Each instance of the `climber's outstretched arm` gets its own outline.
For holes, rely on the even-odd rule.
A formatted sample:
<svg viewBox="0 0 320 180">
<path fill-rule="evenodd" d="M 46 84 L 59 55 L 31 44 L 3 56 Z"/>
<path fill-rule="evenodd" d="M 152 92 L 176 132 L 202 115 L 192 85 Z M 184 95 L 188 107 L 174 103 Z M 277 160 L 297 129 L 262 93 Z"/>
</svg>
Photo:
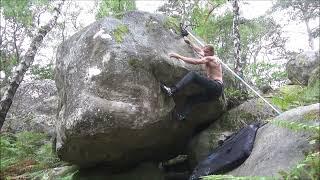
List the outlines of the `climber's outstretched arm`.
<svg viewBox="0 0 320 180">
<path fill-rule="evenodd" d="M 203 52 L 202 48 L 199 47 L 192 43 L 189 39 L 185 37 L 184 40 L 184 41 L 192 47 L 200 56 L 204 56 L 204 52 Z"/>
<path fill-rule="evenodd" d="M 200 64 L 204 64 L 208 62 L 208 59 L 206 58 L 197 59 L 188 57 L 182 56 L 176 53 L 169 53 L 170 58 L 172 57 L 190 64 L 196 64 L 194 65 Z"/>
</svg>

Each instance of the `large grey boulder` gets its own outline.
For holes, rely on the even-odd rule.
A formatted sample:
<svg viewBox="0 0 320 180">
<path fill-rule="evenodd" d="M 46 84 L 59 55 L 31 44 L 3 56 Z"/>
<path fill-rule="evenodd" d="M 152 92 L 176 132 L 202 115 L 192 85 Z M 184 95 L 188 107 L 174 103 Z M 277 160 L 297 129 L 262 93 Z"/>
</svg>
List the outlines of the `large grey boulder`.
<svg viewBox="0 0 320 180">
<path fill-rule="evenodd" d="M 310 77 L 311 72 L 318 67 L 319 67 L 320 63 L 319 58 L 319 52 L 317 51 L 306 51 L 296 56 L 296 58 L 288 61 L 286 65 L 286 69 L 288 76 L 288 77 L 292 83 L 300 85 L 307 85 Z"/>
<path fill-rule="evenodd" d="M 150 160 L 165 159 L 177 155 L 180 150 L 184 148 L 186 143 L 194 128 L 199 125 L 208 123 L 220 116 L 223 111 L 220 100 L 196 106 L 186 122 L 179 122 L 173 119 L 171 115 L 175 105 L 180 106 L 183 102 L 186 95 L 197 93 L 200 89 L 195 86 L 185 90 L 175 96 L 174 101 L 170 97 L 166 97 L 159 89 L 160 82 L 172 85 L 190 70 L 199 71 L 196 67 L 168 57 L 168 52 L 177 52 L 187 56 L 194 56 L 193 52 L 176 31 L 177 27 L 173 21 L 165 16 L 133 11 L 124 15 L 121 20 L 110 18 L 106 18 L 90 25 L 74 35 L 58 47 L 55 78 L 60 98 L 58 123 L 56 127 L 57 135 L 56 151 L 61 159 L 81 166 L 105 165 L 111 168 L 118 168 L 136 164 L 144 160 Z"/>
<path fill-rule="evenodd" d="M 56 118 L 58 105 L 58 100 L 57 91 L 54 80 L 34 80 L 29 82 L 23 82 L 19 87 L 14 97 L 13 102 L 7 115 L 7 117 L 2 128 L 2 131 L 12 132 L 15 133 L 25 131 L 30 131 L 47 133 L 52 136 L 54 132 L 55 127 L 54 126 Z"/>
<path fill-rule="evenodd" d="M 311 87 L 315 86 L 318 81 L 320 81 L 320 66 L 317 67 L 317 68 L 313 70 L 310 74 L 310 77 L 308 81 L 308 86 Z"/>
<path fill-rule="evenodd" d="M 251 99 L 232 109 L 225 113 L 216 121 L 215 120 L 215 124 L 226 129 L 233 130 L 237 130 L 253 122 L 261 122 L 271 117 L 275 117 L 277 114 L 273 109 L 260 98 L 254 98 L 256 99 Z"/>
<path fill-rule="evenodd" d="M 305 158 L 305 153 L 310 151 L 311 146 L 308 139 L 311 135 L 309 132 L 303 131 L 295 131 L 269 123 L 258 130 L 255 143 L 251 154 L 247 160 L 238 168 L 228 173 L 234 176 L 279 176 L 278 172 L 282 170 L 287 171 L 295 166 Z M 285 112 L 273 119 L 290 122 L 305 123 L 312 125 L 319 124 L 319 103 L 311 105 L 297 108 Z"/>
<path fill-rule="evenodd" d="M 225 113 L 218 119 L 213 123 L 206 129 L 202 131 L 197 135 L 190 141 L 188 151 L 190 162 L 191 167 L 195 166 L 201 161 L 207 158 L 207 157 L 218 145 L 218 140 L 224 140 L 234 132 L 245 126 L 254 122 L 261 122 L 269 118 L 276 116 L 276 112 L 273 111 L 264 101 L 260 99 L 253 99 L 249 100 Z"/>
</svg>

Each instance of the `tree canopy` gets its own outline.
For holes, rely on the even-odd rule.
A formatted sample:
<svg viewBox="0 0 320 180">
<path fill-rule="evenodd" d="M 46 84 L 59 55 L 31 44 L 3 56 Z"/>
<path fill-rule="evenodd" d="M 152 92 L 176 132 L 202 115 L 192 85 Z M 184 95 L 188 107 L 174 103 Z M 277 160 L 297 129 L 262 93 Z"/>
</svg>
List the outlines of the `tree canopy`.
<svg viewBox="0 0 320 180">
<path fill-rule="evenodd" d="M 308 36 L 309 46 L 312 49 L 314 49 L 314 41 L 313 43 L 314 38 L 320 37 L 319 36 L 319 26 L 315 27 L 314 28 L 310 27 L 310 21 L 319 18 L 320 13 L 320 4 L 318 0 L 284 0 L 286 1 L 281 0 L 277 0 L 276 4 L 273 7 L 273 12 L 277 11 L 286 10 L 287 10 L 290 20 L 294 20 L 299 21 L 305 23 Z"/>
<path fill-rule="evenodd" d="M 135 1 L 129 0 L 101 0 L 99 8 L 96 15 L 97 20 L 107 16 L 116 16 L 124 12 L 137 9 L 136 8 L 136 6 Z"/>
</svg>

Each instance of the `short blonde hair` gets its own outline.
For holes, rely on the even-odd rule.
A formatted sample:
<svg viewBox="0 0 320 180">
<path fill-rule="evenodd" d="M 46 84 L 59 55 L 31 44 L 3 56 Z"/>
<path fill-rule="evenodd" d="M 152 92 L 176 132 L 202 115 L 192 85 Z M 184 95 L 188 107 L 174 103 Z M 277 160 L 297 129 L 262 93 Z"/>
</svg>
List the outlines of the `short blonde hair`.
<svg viewBox="0 0 320 180">
<path fill-rule="evenodd" d="M 206 48 L 211 51 L 214 56 L 215 52 L 214 54 L 214 48 L 213 44 L 208 44 L 203 47 Z"/>
</svg>

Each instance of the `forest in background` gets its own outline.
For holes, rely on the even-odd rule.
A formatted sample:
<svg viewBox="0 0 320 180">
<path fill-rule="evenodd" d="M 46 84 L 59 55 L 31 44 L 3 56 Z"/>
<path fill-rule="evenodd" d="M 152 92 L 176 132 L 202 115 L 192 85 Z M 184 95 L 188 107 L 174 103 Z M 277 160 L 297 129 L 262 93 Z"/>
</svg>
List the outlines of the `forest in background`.
<svg viewBox="0 0 320 180">
<path fill-rule="evenodd" d="M 242 3 L 250 3 L 245 1 L 207 0 L 169 0 L 159 7 L 158 11 L 171 17 L 176 22 L 182 22 L 187 25 L 200 37 L 206 42 L 214 44 L 218 55 L 225 62 L 239 75 L 260 91 L 267 89 L 276 89 L 289 82 L 284 66 L 287 62 L 301 52 L 295 52 L 286 48 L 287 40 L 284 35 L 283 28 L 273 17 L 280 12 L 284 12 L 289 17 L 289 21 L 294 21 L 305 24 L 308 46 L 302 51 L 314 50 L 319 39 L 319 26 L 314 26 L 312 22 L 319 21 L 319 2 L 315 0 L 290 0 L 286 1 L 278 0 L 274 1 L 273 6 L 265 15 L 251 19 L 245 19 L 238 13 Z M 2 123 L 13 99 L 15 92 L 22 81 L 29 81 L 49 79 L 54 79 L 54 69 L 56 47 L 75 33 L 85 27 L 86 23 L 81 23 L 80 13 L 94 13 L 97 20 L 109 16 L 117 17 L 127 11 L 138 9 L 134 0 L 95 0 L 91 9 L 84 9 L 75 1 L 21 0 L 1 0 L 0 59 L 0 91 L 1 99 L 0 118 Z M 234 82 L 239 84 L 237 89 L 228 89 L 224 93 L 237 99 L 246 99 L 253 95 L 239 81 Z M 301 89 L 290 97 L 280 97 L 296 103 L 296 99 L 307 90 Z M 275 97 L 273 102 L 285 110 L 289 105 Z M 301 105 L 300 101 L 296 106 Z M 8 91 L 8 87 L 13 87 Z"/>
<path fill-rule="evenodd" d="M 306 49 L 314 49 L 314 44 L 319 37 L 319 27 L 312 24 L 318 19 L 319 9 L 319 5 L 317 1 L 311 0 L 305 1 L 300 4 L 295 1 L 274 1 L 273 7 L 263 16 L 252 19 L 244 19 L 239 12 L 240 3 L 250 3 L 250 1 L 240 1 L 237 3 L 233 3 L 223 0 L 187 0 L 169 1 L 158 8 L 158 12 L 162 13 L 174 18 L 178 21 L 190 26 L 192 30 L 206 42 L 215 45 L 218 56 L 247 81 L 258 88 L 262 89 L 266 86 L 278 87 L 285 82 L 286 76 L 283 65 L 299 53 L 286 49 L 287 38 L 284 36 L 283 27 L 276 22 L 274 15 L 282 11 L 289 16 L 289 21 L 294 21 L 305 24 L 308 37 L 307 41 L 309 45 Z M 1 0 L 2 13 L 1 28 L 1 54 L 0 52 L 1 64 L 0 70 L 1 78 L 0 87 L 4 87 L 12 77 L 15 68 L 20 63 L 27 51 L 29 45 L 35 37 L 37 30 L 49 20 L 58 1 L 52 2 L 44 0 L 26 1 L 19 1 Z M 88 23 L 79 18 L 81 13 L 94 13 L 97 20 L 106 16 L 116 16 L 126 11 L 137 9 L 134 1 L 126 0 L 107 0 L 105 1 L 92 1 L 93 6 L 92 9 L 85 9 L 79 5 L 77 1 L 66 1 L 62 8 L 57 21 L 57 25 L 53 27 L 52 31 L 45 36 L 44 43 L 39 48 L 35 56 L 36 62 L 29 69 L 28 73 L 32 79 L 53 79 L 53 66 L 55 58 L 55 50 L 59 44 L 76 32 L 82 29 Z M 235 39 L 240 43 L 234 44 Z"/>
</svg>

